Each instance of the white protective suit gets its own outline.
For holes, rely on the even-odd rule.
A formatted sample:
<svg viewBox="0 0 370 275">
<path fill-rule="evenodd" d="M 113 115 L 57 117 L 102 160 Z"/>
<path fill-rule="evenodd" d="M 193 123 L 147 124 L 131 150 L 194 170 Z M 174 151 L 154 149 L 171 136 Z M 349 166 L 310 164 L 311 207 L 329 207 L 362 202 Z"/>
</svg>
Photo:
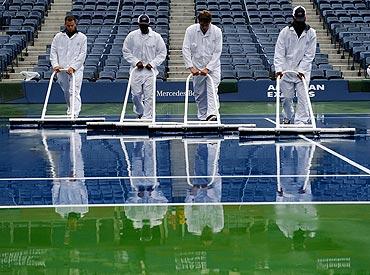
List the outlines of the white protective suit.
<svg viewBox="0 0 370 275">
<path fill-rule="evenodd" d="M 207 68 L 209 70 L 209 74 L 212 78 L 214 83 L 214 87 L 212 87 L 210 81 L 207 76 L 193 76 L 193 84 L 195 99 L 198 109 L 198 119 L 205 120 L 208 116 L 217 114 L 219 108 L 218 91 L 218 87 L 221 77 L 221 67 L 220 58 L 222 50 L 222 33 L 221 29 L 211 23 L 208 30 L 204 35 L 199 24 L 193 24 L 187 28 L 184 38 L 182 52 L 186 68 L 188 69 L 192 67 L 199 69 Z M 216 103 L 214 99 L 213 90 L 215 88 L 216 96 Z"/>
<path fill-rule="evenodd" d="M 185 203 L 204 203 L 204 205 L 191 205 L 187 204 L 184 209 L 188 231 L 193 234 L 197 235 L 201 235 L 204 228 L 207 226 L 211 229 L 213 233 L 219 233 L 224 227 L 224 213 L 222 205 L 206 205 L 210 202 L 214 203 L 221 202 L 222 190 L 222 181 L 218 171 L 219 148 L 220 144 L 199 144 L 197 148 L 197 154 L 195 160 L 195 176 L 209 176 L 206 178 L 194 178 L 191 184 L 203 186 L 201 188 L 194 186 L 185 199 Z"/>
<path fill-rule="evenodd" d="M 87 51 L 87 37 L 79 31 L 70 38 L 68 36 L 65 32 L 59 32 L 54 38 L 52 42 L 50 56 L 50 61 L 53 68 L 59 66 L 64 69 L 71 67 L 75 70 L 75 103 L 74 110 L 76 118 L 79 114 L 81 109 L 81 100 L 80 93 L 83 77 L 84 64 Z M 72 81 L 72 77 L 65 72 L 60 72 L 58 75 L 58 82 L 64 94 L 68 109 L 67 110 L 67 115 L 71 115 L 72 91 L 73 93 Z"/>
<path fill-rule="evenodd" d="M 156 76 L 158 73 L 157 67 L 166 60 L 167 53 L 167 49 L 163 39 L 160 34 L 149 28 L 149 33 L 144 35 L 142 34 L 140 29 L 130 32 L 124 41 L 122 50 L 124 59 L 131 64 L 132 79 L 131 86 L 132 97 L 134 106 L 134 112 L 145 119 L 151 119 L 153 115 L 153 110 L 152 106 L 153 100 L 153 72 L 145 68 L 141 70 L 132 71 L 136 66 L 139 61 L 142 61 L 144 68 L 148 63 L 152 66 Z"/>
<path fill-rule="evenodd" d="M 85 185 L 85 180 L 80 178 L 84 178 L 84 164 L 81 150 L 82 148 L 81 135 L 75 132 L 71 132 L 69 138 L 69 151 L 64 151 L 56 163 L 53 160 L 57 173 L 57 177 L 77 178 L 75 179 L 57 179 L 53 180 L 52 195 L 52 199 L 53 205 L 64 205 L 56 208 L 56 212 L 60 214 L 63 217 L 68 217 L 68 214 L 72 212 L 80 214 L 82 216 L 88 212 L 88 196 L 87 189 Z M 68 205 L 80 205 L 78 206 L 72 206 L 68 207 Z"/>
<path fill-rule="evenodd" d="M 276 43 L 275 49 L 274 64 L 276 72 L 282 72 L 287 70 L 291 70 L 303 73 L 308 86 L 309 86 L 312 63 L 315 57 L 316 47 L 316 30 L 307 26 L 299 38 L 296 32 L 292 26 L 288 26 L 281 30 Z M 283 98 L 282 100 L 283 108 L 283 118 L 295 123 L 296 124 L 304 124 L 308 123 L 310 119 L 308 105 L 303 84 L 303 82 L 294 74 L 289 73 L 283 76 L 280 86 Z M 294 111 L 293 100 L 295 92 L 298 100 L 295 113 Z"/>
</svg>

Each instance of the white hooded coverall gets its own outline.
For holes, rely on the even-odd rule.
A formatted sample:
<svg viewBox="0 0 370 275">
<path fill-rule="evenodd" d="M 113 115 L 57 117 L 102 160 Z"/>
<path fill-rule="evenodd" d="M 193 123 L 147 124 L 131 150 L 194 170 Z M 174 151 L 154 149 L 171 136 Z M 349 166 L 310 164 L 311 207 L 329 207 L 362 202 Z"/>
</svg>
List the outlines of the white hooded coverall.
<svg viewBox="0 0 370 275">
<path fill-rule="evenodd" d="M 187 28 L 184 38 L 182 52 L 186 68 L 188 69 L 194 67 L 200 70 L 206 68 L 209 70 L 209 74 L 212 78 L 214 83 L 214 87 L 211 86 L 211 83 L 207 76 L 193 76 L 193 84 L 195 99 L 198 109 L 198 119 L 205 120 L 208 116 L 217 114 L 219 108 L 218 91 L 218 87 L 221 77 L 221 67 L 220 58 L 222 50 L 222 30 L 211 23 L 208 30 L 204 35 L 200 28 L 200 24 L 193 24 Z M 216 102 L 213 93 L 213 88 L 216 93 Z"/>
<path fill-rule="evenodd" d="M 71 67 L 75 70 L 75 102 L 74 111 L 76 118 L 79 114 L 81 109 L 81 100 L 80 93 L 83 77 L 84 64 L 87 51 L 87 37 L 79 31 L 70 38 L 68 36 L 65 32 L 59 32 L 54 38 L 52 42 L 50 56 L 50 61 L 53 68 L 58 66 L 64 69 Z M 68 75 L 65 71 L 58 73 L 58 82 L 64 94 L 68 109 L 67 110 L 67 115 L 71 115 L 72 92 L 73 94 L 72 80 L 72 76 Z"/>
<path fill-rule="evenodd" d="M 160 34 L 149 28 L 149 34 L 142 34 L 140 29 L 130 32 L 124 41 L 122 50 L 124 59 L 131 64 L 131 73 L 133 73 L 132 77 L 131 88 L 132 96 L 134 107 L 134 112 L 145 119 L 151 119 L 153 114 L 153 72 L 144 67 L 149 63 L 153 68 L 155 74 L 158 75 L 157 67 L 166 60 L 167 53 L 167 49 L 163 39 Z M 144 69 L 133 71 L 139 61 L 143 62 Z"/>
<path fill-rule="evenodd" d="M 308 86 L 309 86 L 312 63 L 315 57 L 316 49 L 316 30 L 307 26 L 299 38 L 293 26 L 288 26 L 281 30 L 276 43 L 275 49 L 274 64 L 276 72 L 282 72 L 287 70 L 291 70 L 303 73 Z M 280 88 L 283 96 L 282 102 L 283 106 L 283 118 L 292 122 L 294 118 L 294 124 L 304 124 L 308 123 L 310 119 L 307 100 L 303 83 L 295 74 L 290 73 L 284 75 L 280 84 Z M 294 113 L 293 102 L 296 91 L 297 101 L 296 111 Z"/>
</svg>

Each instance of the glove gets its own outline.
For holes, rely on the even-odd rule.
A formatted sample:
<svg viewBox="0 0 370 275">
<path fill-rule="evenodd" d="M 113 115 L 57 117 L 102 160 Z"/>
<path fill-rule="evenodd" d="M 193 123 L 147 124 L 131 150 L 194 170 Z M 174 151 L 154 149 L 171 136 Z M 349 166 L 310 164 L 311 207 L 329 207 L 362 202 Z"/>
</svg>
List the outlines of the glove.
<svg viewBox="0 0 370 275">
<path fill-rule="evenodd" d="M 275 73 L 276 78 L 282 78 L 283 77 L 283 73 L 281 72 L 276 72 L 276 75 Z"/>
<path fill-rule="evenodd" d="M 136 65 L 136 67 L 140 70 L 144 68 L 142 61 L 139 61 Z"/>
<path fill-rule="evenodd" d="M 299 72 L 297 76 L 298 76 L 298 78 L 302 80 L 304 78 L 305 78 L 304 74 Z"/>
<path fill-rule="evenodd" d="M 191 67 L 190 70 L 193 76 L 195 76 L 199 75 L 200 71 L 194 67 Z"/>
</svg>

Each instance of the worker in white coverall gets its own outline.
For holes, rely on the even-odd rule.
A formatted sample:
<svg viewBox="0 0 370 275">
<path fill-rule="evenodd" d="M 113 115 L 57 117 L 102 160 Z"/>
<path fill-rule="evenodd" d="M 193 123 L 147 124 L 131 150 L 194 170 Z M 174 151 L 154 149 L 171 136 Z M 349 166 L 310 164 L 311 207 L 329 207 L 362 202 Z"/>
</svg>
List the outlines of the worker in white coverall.
<svg viewBox="0 0 370 275">
<path fill-rule="evenodd" d="M 220 58 L 222 50 L 222 30 L 211 23 L 212 16 L 209 11 L 202 11 L 198 16 L 198 23 L 192 25 L 187 28 L 184 38 L 182 52 L 186 68 L 188 69 L 193 76 L 193 86 L 195 98 L 198 110 L 198 119 L 201 120 L 213 121 L 217 120 L 217 115 L 219 107 L 218 88 L 221 77 L 221 67 Z M 207 75 L 211 77 L 215 86 L 212 87 L 211 82 Z M 215 96 L 213 91 L 215 91 Z"/>
<path fill-rule="evenodd" d="M 139 29 L 129 33 L 124 41 L 122 50 L 124 59 L 131 64 L 131 71 L 132 75 L 131 90 L 134 107 L 134 111 L 138 118 L 151 119 L 153 115 L 153 72 L 158 76 L 158 71 L 157 67 L 166 59 L 167 51 L 164 41 L 160 34 L 154 31 L 149 27 L 150 19 L 146 14 L 142 14 L 138 18 Z M 133 70 L 136 67 L 137 69 L 134 73 Z"/>
<path fill-rule="evenodd" d="M 77 30 L 77 22 L 74 16 L 68 15 L 65 19 L 65 30 L 56 34 L 52 42 L 50 56 L 50 60 L 53 70 L 57 72 L 58 82 L 64 94 L 67 105 L 67 115 L 71 115 L 72 111 L 72 107 L 74 108 L 74 116 L 78 118 L 81 108 L 81 100 L 80 93 L 83 77 L 84 64 L 87 51 L 87 37 L 82 33 Z M 73 93 L 72 77 L 72 73 L 74 73 L 75 79 L 75 105 L 71 106 Z M 61 71 L 61 69 L 68 70 L 66 71 Z"/>
<path fill-rule="evenodd" d="M 291 25 L 282 29 L 278 37 L 275 48 L 274 64 L 276 73 L 276 77 L 282 77 L 280 88 L 283 97 L 282 100 L 283 108 L 282 112 L 283 116 L 283 123 L 288 124 L 292 123 L 297 124 L 310 124 L 309 105 L 304 87 L 303 80 L 309 85 L 312 63 L 314 59 L 316 50 L 316 31 L 306 24 L 306 12 L 303 6 L 298 6 L 293 9 L 293 21 Z M 297 105 L 294 112 L 293 99 L 296 93 L 297 99 Z M 299 74 L 290 73 L 282 74 L 287 70 L 293 70 Z"/>
</svg>

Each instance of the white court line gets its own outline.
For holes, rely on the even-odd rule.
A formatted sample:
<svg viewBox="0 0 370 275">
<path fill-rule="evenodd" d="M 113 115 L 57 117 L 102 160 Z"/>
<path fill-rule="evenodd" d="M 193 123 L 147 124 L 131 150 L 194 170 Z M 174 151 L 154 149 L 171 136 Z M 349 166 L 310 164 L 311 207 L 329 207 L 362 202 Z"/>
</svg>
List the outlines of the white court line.
<svg viewBox="0 0 370 275">
<path fill-rule="evenodd" d="M 275 126 L 276 124 L 277 123 L 273 120 L 269 118 L 266 118 L 264 119 L 274 124 Z"/>
<path fill-rule="evenodd" d="M 370 119 L 370 116 L 335 116 L 335 114 L 330 115 L 332 114 L 325 115 L 324 113 L 324 117 L 325 119 L 328 118 L 332 119 L 335 118 L 341 119 L 352 118 L 357 119 L 355 118 L 364 119 Z"/>
<path fill-rule="evenodd" d="M 162 203 L 154 204 L 156 203 L 148 204 L 126 204 L 122 203 L 114 204 L 89 204 L 67 205 L 18 205 L 0 206 L 0 209 L 20 209 L 55 208 L 90 207 L 133 207 L 156 206 L 218 206 L 250 206 L 273 205 L 345 205 L 366 205 L 370 204 L 370 201 L 311 201 L 289 202 L 279 202 L 274 201 L 270 202 L 219 202 L 197 203 Z"/>
<path fill-rule="evenodd" d="M 69 177 L 47 178 L 0 178 L 0 182 L 7 181 L 48 181 L 59 180 L 57 181 L 66 180 L 74 181 L 81 180 L 118 180 L 141 179 L 189 179 L 187 178 L 194 179 L 198 178 L 203 179 L 213 178 L 213 176 L 189 176 L 191 177 L 185 176 L 156 176 L 158 177 L 150 176 L 140 176 L 134 177 L 124 176 L 104 177 L 98 176 L 100 177 Z M 370 175 L 366 174 L 326 174 L 322 175 L 310 175 L 311 178 L 319 178 L 340 177 L 338 178 L 345 177 L 366 177 L 364 178 L 370 177 Z M 277 178 L 277 175 L 225 175 L 221 176 L 217 176 L 217 178 L 262 178 Z M 307 177 L 307 175 L 281 175 L 278 177 L 285 178 L 294 178 Z"/>
<path fill-rule="evenodd" d="M 351 165 L 357 168 L 370 175 L 370 169 L 369 169 L 354 161 L 332 150 L 319 143 L 307 138 L 303 135 L 299 135 L 299 137 L 319 147 L 329 153 L 337 157 Z"/>
<path fill-rule="evenodd" d="M 370 175 L 370 169 L 369 169 L 354 161 L 332 150 L 321 144 L 310 139 L 309 139 L 303 135 L 299 135 L 300 138 L 306 141 L 319 147 L 329 153 L 337 157 L 351 165 L 364 172 Z M 268 118 L 264 118 L 268 121 L 274 124 L 276 124 L 275 121 L 272 120 Z"/>
</svg>

